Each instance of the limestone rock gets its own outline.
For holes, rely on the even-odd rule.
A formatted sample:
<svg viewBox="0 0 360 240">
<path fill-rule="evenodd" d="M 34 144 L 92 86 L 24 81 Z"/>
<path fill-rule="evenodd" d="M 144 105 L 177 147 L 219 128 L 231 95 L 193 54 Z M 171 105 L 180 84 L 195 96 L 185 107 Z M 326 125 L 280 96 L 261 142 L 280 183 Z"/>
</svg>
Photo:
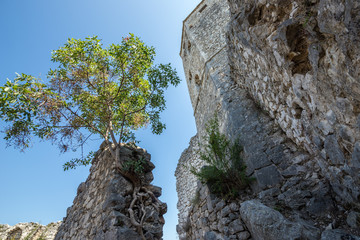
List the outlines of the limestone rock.
<svg viewBox="0 0 360 240">
<path fill-rule="evenodd" d="M 240 209 L 241 217 L 250 231 L 251 235 L 254 239 L 266 239 L 270 240 L 291 239 L 319 239 L 320 235 L 320 231 L 315 228 L 306 227 L 298 223 L 295 223 L 288 220 L 279 212 L 264 205 L 257 201 L 251 200 L 242 203 Z"/>
</svg>

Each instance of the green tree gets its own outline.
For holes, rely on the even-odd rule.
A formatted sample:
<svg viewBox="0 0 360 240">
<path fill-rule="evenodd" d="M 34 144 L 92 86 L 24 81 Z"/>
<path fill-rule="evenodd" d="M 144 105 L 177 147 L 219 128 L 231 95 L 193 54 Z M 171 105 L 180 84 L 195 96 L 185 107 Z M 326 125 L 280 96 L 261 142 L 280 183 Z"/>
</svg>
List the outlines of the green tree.
<svg viewBox="0 0 360 240">
<path fill-rule="evenodd" d="M 0 111 L 1 117 L 8 125 L 5 131 L 7 143 L 23 150 L 30 146 L 32 135 L 42 139 L 49 140 L 58 145 L 63 152 L 80 147 L 88 140 L 90 135 L 98 135 L 106 141 L 114 158 L 118 159 L 119 148 L 121 142 L 135 141 L 134 130 L 150 124 L 153 133 L 160 134 L 166 126 L 160 121 L 160 114 L 165 108 L 164 90 L 171 85 L 177 85 L 180 81 L 176 73 L 169 64 L 153 65 L 155 53 L 154 47 L 148 47 L 138 38 L 131 34 L 130 37 L 123 38 L 121 44 L 113 44 L 106 48 L 102 47 L 101 40 L 96 37 L 91 37 L 84 40 L 71 39 L 62 47 L 52 53 L 52 61 L 60 65 L 54 70 L 48 72 L 49 84 L 42 83 L 40 79 L 24 74 L 19 75 L 12 81 L 8 80 L 3 87 L 0 87 Z M 76 163 L 84 164 L 80 162 L 73 162 L 66 166 L 72 169 Z"/>
<path fill-rule="evenodd" d="M 1 119 L 8 124 L 5 130 L 5 139 L 7 143 L 23 150 L 30 146 L 32 137 L 37 137 L 43 140 L 49 140 L 58 145 L 62 152 L 79 149 L 88 141 L 91 135 L 96 135 L 104 139 L 120 172 L 131 180 L 134 185 L 134 200 L 140 190 L 139 177 L 124 171 L 122 162 L 119 155 L 121 143 L 135 141 L 134 131 L 144 126 L 150 125 L 153 133 L 160 134 L 166 126 L 160 121 L 160 114 L 165 108 L 164 91 L 171 85 L 177 86 L 180 81 L 175 70 L 168 64 L 154 65 L 155 49 L 146 45 L 131 33 L 129 37 L 123 38 L 120 44 L 113 44 L 106 48 L 101 44 L 101 40 L 96 37 L 89 37 L 84 40 L 74 39 L 69 39 L 65 45 L 52 53 L 52 62 L 58 63 L 58 67 L 49 71 L 47 84 L 30 75 L 24 74 L 19 75 L 12 81 L 8 80 L 0 90 L 0 109 Z M 90 163 L 92 152 L 87 157 L 71 160 L 64 165 L 65 170 Z"/>
</svg>

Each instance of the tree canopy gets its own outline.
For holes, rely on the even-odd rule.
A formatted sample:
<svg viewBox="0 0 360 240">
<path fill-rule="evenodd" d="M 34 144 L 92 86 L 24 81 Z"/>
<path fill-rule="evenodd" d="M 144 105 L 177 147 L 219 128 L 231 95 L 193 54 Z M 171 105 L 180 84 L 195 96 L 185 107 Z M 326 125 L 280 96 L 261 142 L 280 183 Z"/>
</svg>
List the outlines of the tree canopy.
<svg viewBox="0 0 360 240">
<path fill-rule="evenodd" d="M 34 136 L 44 140 L 50 140 L 59 146 L 62 152 L 79 149 L 93 135 L 99 136 L 106 141 L 114 158 L 118 160 L 118 148 L 122 142 L 135 141 L 134 131 L 144 126 L 150 125 L 153 133 L 160 134 L 166 126 L 160 121 L 160 114 L 165 108 L 164 91 L 171 85 L 177 86 L 180 81 L 175 70 L 168 64 L 154 65 L 155 49 L 146 45 L 137 36 L 131 35 L 123 38 L 120 44 L 112 44 L 108 47 L 104 47 L 98 37 L 89 37 L 84 40 L 78 39 L 69 39 L 65 45 L 52 53 L 52 61 L 58 64 L 57 69 L 51 69 L 48 73 L 48 79 L 45 83 L 41 79 L 25 74 L 18 74 L 14 81 L 8 80 L 0 89 L 0 109 L 1 119 L 8 124 L 5 130 L 5 139 L 7 143 L 23 150 L 31 145 L 31 141 Z M 81 158 L 69 162 L 63 166 L 66 169 L 89 163 L 89 158 Z"/>
</svg>

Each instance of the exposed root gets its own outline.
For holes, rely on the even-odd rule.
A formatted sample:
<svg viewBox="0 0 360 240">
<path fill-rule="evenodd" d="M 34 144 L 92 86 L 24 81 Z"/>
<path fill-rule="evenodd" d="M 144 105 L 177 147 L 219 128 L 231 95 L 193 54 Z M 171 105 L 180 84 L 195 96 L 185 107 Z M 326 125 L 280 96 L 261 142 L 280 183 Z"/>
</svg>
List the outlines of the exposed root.
<svg viewBox="0 0 360 240">
<path fill-rule="evenodd" d="M 159 206 L 161 203 L 157 197 L 155 196 L 153 192 L 149 190 L 146 186 L 140 186 L 142 185 L 139 177 L 135 175 L 128 172 L 123 171 L 119 163 L 117 169 L 121 174 L 129 180 L 133 185 L 132 201 L 131 202 L 128 211 L 131 224 L 137 229 L 137 231 L 143 240 L 147 240 L 144 235 L 143 226 L 146 219 L 146 213 L 145 204 L 148 199 L 151 199 L 151 205 L 158 211 L 160 210 Z M 139 212 L 137 214 L 133 211 L 136 206 Z"/>
</svg>

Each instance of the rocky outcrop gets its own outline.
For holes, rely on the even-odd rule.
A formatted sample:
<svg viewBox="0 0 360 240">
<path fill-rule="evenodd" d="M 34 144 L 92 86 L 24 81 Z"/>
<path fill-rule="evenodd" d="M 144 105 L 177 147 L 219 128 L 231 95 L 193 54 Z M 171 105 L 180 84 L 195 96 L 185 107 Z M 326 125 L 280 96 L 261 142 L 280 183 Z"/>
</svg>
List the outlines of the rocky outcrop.
<svg viewBox="0 0 360 240">
<path fill-rule="evenodd" d="M 51 223 L 45 226 L 38 223 L 34 223 L 19 223 L 13 226 L 10 226 L 6 224 L 0 224 L 0 240 L 40 240 L 38 239 L 45 240 L 53 240 L 61 223 L 62 222 Z"/>
<path fill-rule="evenodd" d="M 133 185 L 123 176 L 116 169 L 115 163 L 108 149 L 103 144 L 101 148 L 97 153 L 92 163 L 89 176 L 86 182 L 80 184 L 77 191 L 77 195 L 72 206 L 68 208 L 67 215 L 64 219 L 55 238 L 56 240 L 75 239 L 116 239 L 120 240 L 131 239 L 142 239 L 138 232 L 137 228 L 132 224 L 128 210 L 133 198 Z M 140 222 L 139 219 L 144 218 L 144 222 L 142 231 L 146 239 L 162 239 L 162 228 L 165 222 L 163 216 L 167 212 L 167 207 L 165 203 L 161 203 L 159 208 L 155 207 L 154 203 L 161 194 L 161 188 L 149 184 L 153 179 L 152 171 L 154 166 L 150 161 L 150 154 L 141 148 L 124 145 L 120 151 L 121 160 L 125 162 L 136 161 L 142 161 L 142 168 L 144 171 L 142 182 L 147 188 L 152 190 L 151 193 L 142 193 L 142 198 L 136 202 L 133 208 L 135 219 Z M 145 211 L 145 215 L 140 214 Z"/>
<path fill-rule="evenodd" d="M 198 133 L 180 159 L 176 172 L 177 182 L 179 218 L 178 231 L 181 239 L 215 239 L 240 238 L 218 228 L 208 229 L 212 225 L 220 224 L 222 218 L 218 218 L 209 224 L 198 225 L 196 218 L 207 218 L 206 207 L 197 208 L 189 203 L 198 191 L 196 181 L 188 169 L 192 165 L 200 167 L 204 164 L 199 161 L 197 146 L 204 146 L 205 125 L 216 113 L 219 120 L 220 130 L 231 140 L 240 139 L 248 175 L 257 179 L 251 185 L 251 191 L 243 194 L 236 204 L 238 205 L 247 200 L 257 199 L 260 216 L 246 215 L 245 227 L 253 239 L 261 239 L 272 228 L 268 226 L 271 219 L 277 219 L 288 225 L 280 234 L 274 233 L 273 240 L 280 236 L 304 236 L 304 227 L 312 226 L 316 234 L 306 235 L 308 239 L 323 237 L 337 232 L 324 233 L 325 229 L 341 228 L 348 234 L 360 234 L 354 220 L 359 213 L 360 187 L 357 141 L 360 131 L 357 106 L 360 101 L 359 42 L 360 38 L 360 5 L 358 1 L 322 0 L 297 1 L 203 0 L 184 22 L 180 55 L 182 57 Z M 267 219 L 260 214 L 269 214 L 270 221 L 258 221 L 256 227 L 251 218 Z M 227 202 L 224 207 L 229 206 L 234 202 Z M 245 222 L 240 212 L 239 219 Z M 187 196 L 185 203 L 182 196 Z"/>
</svg>

